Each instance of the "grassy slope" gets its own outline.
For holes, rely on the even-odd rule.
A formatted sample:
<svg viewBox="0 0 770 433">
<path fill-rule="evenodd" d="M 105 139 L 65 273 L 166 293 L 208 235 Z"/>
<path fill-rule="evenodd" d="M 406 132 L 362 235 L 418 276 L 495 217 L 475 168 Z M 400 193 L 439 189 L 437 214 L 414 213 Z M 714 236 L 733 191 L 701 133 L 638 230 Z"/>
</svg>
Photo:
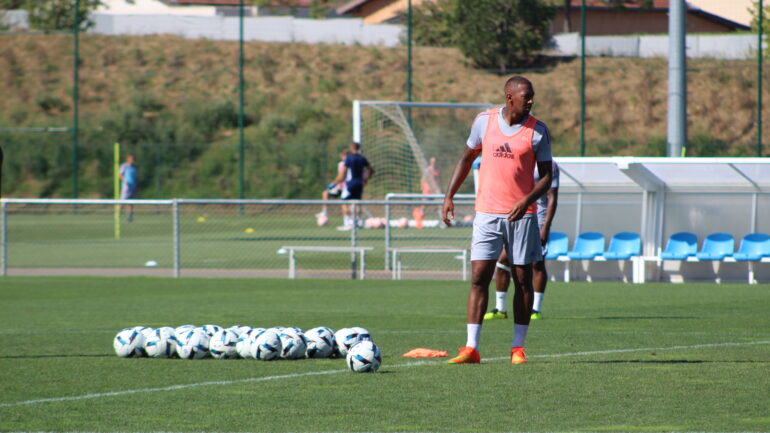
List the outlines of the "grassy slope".
<svg viewBox="0 0 770 433">
<path fill-rule="evenodd" d="M 675 431 L 765 431 L 770 430 L 767 364 L 768 327 L 766 286 L 695 284 L 690 285 L 552 284 L 546 302 L 546 320 L 533 324 L 528 340 L 530 364 L 513 367 L 504 362 L 511 336 L 510 320 L 485 324 L 481 352 L 487 360 L 480 366 L 448 366 L 441 360 L 415 367 L 398 355 L 419 346 L 453 351 L 462 344 L 466 282 L 419 282 L 160 279 L 56 278 L 7 278 L 0 292 L 0 379 L 4 385 L 0 405 L 29 400 L 224 380 L 233 383 L 87 399 L 0 407 L 0 430 L 60 431 Z M 381 375 L 356 375 L 345 372 L 341 360 L 311 360 L 263 363 L 252 361 L 118 359 L 109 344 L 116 330 L 133 325 L 175 325 L 197 323 L 340 327 L 358 325 L 367 327 L 385 354 Z M 708 344 L 753 342 L 761 344 L 712 347 Z M 300 375 L 292 378 L 267 380 L 281 374 Z M 322 375 L 301 375 L 312 372 L 328 372 Z"/>
<path fill-rule="evenodd" d="M 202 106 L 225 106 L 237 101 L 237 43 L 186 39 L 170 36 L 140 37 L 111 37 L 88 35 L 81 38 L 81 140 L 85 149 L 118 140 L 127 145 L 140 142 L 175 144 L 186 147 L 203 146 L 200 154 L 191 152 L 176 183 L 168 187 L 168 195 L 190 194 L 191 190 L 218 196 L 233 194 L 233 151 L 215 144 L 237 142 L 232 117 L 205 129 L 199 125 L 210 121 L 211 114 L 202 110 Z M 295 44 L 248 43 L 246 65 L 248 142 L 262 144 L 318 143 L 333 151 L 348 139 L 350 132 L 350 104 L 353 99 L 400 100 L 405 97 L 405 49 Z M 665 152 L 667 69 L 664 59 L 588 59 L 587 109 L 588 119 L 586 134 L 589 155 L 659 155 Z M 3 35 L 0 51 L 0 93 L 5 101 L 0 109 L 0 126 L 70 125 L 71 119 L 71 38 L 59 35 Z M 691 155 L 752 155 L 755 133 L 755 80 L 753 63 L 700 60 L 689 62 L 689 130 Z M 500 101 L 501 76 L 472 69 L 455 49 L 419 48 L 415 49 L 414 96 L 420 101 Z M 540 70 L 523 71 L 537 86 L 537 114 L 549 124 L 554 137 L 556 155 L 578 155 L 579 110 L 577 61 L 558 61 Z M 109 154 L 89 154 L 86 149 L 82 165 L 83 192 L 92 195 L 106 195 L 110 186 L 100 185 L 109 167 L 99 160 L 109 158 Z M 26 181 L 14 183 L 15 195 L 67 195 L 68 182 L 52 185 L 38 175 L 21 172 Z M 257 196 L 305 196 L 318 188 L 300 185 L 294 190 L 283 190 L 258 176 L 247 180 Z M 248 162 L 269 171 L 289 173 L 289 181 L 301 182 L 302 165 L 285 167 L 263 154 Z M 69 137 L 65 134 L 56 139 L 64 151 L 69 147 Z M 57 162 L 64 166 L 70 161 L 62 154 Z M 333 161 L 326 161 L 320 172 L 333 167 Z"/>
</svg>

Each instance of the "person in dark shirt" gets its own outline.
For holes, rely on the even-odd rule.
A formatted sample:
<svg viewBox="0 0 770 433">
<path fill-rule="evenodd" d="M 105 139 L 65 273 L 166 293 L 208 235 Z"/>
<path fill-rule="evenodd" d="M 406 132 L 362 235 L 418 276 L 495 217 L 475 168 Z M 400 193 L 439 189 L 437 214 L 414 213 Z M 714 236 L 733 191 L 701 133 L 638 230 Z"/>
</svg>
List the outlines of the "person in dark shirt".
<svg viewBox="0 0 770 433">
<path fill-rule="evenodd" d="M 335 183 L 340 183 L 344 181 L 344 186 L 341 196 L 341 200 L 361 200 L 364 187 L 370 177 L 374 174 L 374 170 L 365 157 L 360 154 L 360 143 L 355 142 L 351 142 L 349 148 L 349 152 L 344 162 L 345 168 L 344 172 L 339 173 Z M 352 228 L 355 221 L 350 205 L 343 205 L 343 225 L 337 228 L 340 230 L 348 230 Z"/>
</svg>

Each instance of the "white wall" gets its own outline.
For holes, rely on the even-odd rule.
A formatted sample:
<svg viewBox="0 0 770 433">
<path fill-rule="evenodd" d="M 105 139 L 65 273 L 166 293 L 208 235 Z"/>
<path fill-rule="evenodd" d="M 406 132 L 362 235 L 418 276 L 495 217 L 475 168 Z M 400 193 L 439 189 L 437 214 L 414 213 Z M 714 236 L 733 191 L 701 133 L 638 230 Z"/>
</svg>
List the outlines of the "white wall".
<svg viewBox="0 0 770 433">
<path fill-rule="evenodd" d="M 359 19 L 300 19 L 287 16 L 279 17 L 244 17 L 244 39 L 249 41 L 324 43 L 329 44 L 399 46 L 403 27 L 399 25 L 382 24 L 370 25 Z M 109 35 L 138 35 L 171 34 L 189 38 L 201 38 L 219 40 L 239 40 L 239 18 L 218 16 L 214 17 L 163 15 L 121 15 L 96 13 L 92 16 L 96 25 L 88 32 Z"/>
<path fill-rule="evenodd" d="M 586 36 L 586 56 L 633 57 L 647 58 L 668 56 L 668 35 L 645 35 L 641 36 Z M 738 35 L 690 35 L 686 37 L 687 58 L 710 58 L 736 60 L 753 58 L 756 54 L 757 44 L 757 35 L 742 34 Z M 565 55 L 580 55 L 580 41 L 578 33 L 558 34 L 553 39 L 555 52 Z"/>
</svg>

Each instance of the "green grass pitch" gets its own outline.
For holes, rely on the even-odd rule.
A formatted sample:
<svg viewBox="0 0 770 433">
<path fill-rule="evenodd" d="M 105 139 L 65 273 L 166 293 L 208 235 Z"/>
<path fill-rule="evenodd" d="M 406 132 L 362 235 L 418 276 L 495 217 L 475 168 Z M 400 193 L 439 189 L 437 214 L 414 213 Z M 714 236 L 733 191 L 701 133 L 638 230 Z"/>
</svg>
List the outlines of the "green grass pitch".
<svg viewBox="0 0 770 433">
<path fill-rule="evenodd" d="M 454 351 L 465 342 L 464 315 L 468 283 L 431 281 L 243 280 L 126 278 L 5 277 L 0 280 L 0 431 L 245 431 L 721 431 L 770 431 L 770 289 L 767 285 L 651 284 L 642 286 L 607 283 L 550 284 L 544 303 L 545 320 L 533 322 L 527 339 L 529 364 L 513 366 L 506 361 L 512 337 L 512 320 L 485 323 L 481 343 L 482 365 L 447 365 L 445 360 L 412 360 L 400 356 L 416 346 Z M 112 338 L 120 328 L 136 325 L 157 326 L 186 324 L 328 327 L 362 326 L 368 328 L 383 352 L 383 364 L 378 374 L 349 373 L 341 359 L 291 361 L 122 359 L 113 355 Z"/>
</svg>

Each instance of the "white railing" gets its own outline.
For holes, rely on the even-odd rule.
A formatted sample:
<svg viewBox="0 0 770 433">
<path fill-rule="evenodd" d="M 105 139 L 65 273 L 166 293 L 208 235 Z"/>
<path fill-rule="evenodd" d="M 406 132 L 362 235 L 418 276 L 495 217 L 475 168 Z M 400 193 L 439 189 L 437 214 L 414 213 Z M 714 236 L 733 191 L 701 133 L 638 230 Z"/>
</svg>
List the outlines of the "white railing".
<svg viewBox="0 0 770 433">
<path fill-rule="evenodd" d="M 117 212 L 117 207 L 129 205 L 139 208 L 147 206 L 166 207 L 171 213 L 171 223 L 169 230 L 171 237 L 170 251 L 172 260 L 172 276 L 179 277 L 182 271 L 182 238 L 183 232 L 180 220 L 184 207 L 194 205 L 214 208 L 224 206 L 235 209 L 239 208 L 242 215 L 244 206 L 299 206 L 306 207 L 300 216 L 311 216 L 315 209 L 323 205 L 334 207 L 344 204 L 350 205 L 353 214 L 358 214 L 360 210 L 366 207 L 383 207 L 386 222 L 383 239 L 385 270 L 391 270 L 388 251 L 391 247 L 392 232 L 390 223 L 394 207 L 439 206 L 444 196 L 428 197 L 415 194 L 409 195 L 405 194 L 399 195 L 390 195 L 384 200 L 327 201 L 319 200 L 251 199 L 247 200 L 227 199 L 190 199 L 144 200 L 78 199 L 26 199 L 8 198 L 0 200 L 0 276 L 8 275 L 9 259 L 9 220 L 14 218 L 13 213 L 22 212 L 26 205 L 34 208 L 56 206 L 60 210 L 64 205 L 71 214 L 85 213 L 92 207 L 115 207 Z M 360 227 L 356 223 L 349 229 L 349 246 L 356 251 L 360 249 L 359 241 Z M 356 278 L 358 260 L 355 253 L 351 253 L 351 277 Z M 470 198 L 458 194 L 456 204 L 460 206 L 472 206 L 473 202 L 466 199 Z M 280 238 L 281 234 L 278 229 L 275 237 Z"/>
</svg>

